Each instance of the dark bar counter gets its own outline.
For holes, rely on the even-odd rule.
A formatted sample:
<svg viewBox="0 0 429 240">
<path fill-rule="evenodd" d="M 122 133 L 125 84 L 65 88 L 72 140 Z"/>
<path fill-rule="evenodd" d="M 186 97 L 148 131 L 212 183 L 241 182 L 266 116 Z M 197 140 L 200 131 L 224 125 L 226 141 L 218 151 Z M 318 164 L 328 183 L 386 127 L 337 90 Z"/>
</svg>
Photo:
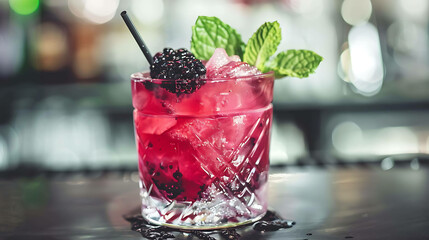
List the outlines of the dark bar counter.
<svg viewBox="0 0 429 240">
<path fill-rule="evenodd" d="M 378 164 L 365 165 L 272 167 L 270 176 L 269 199 L 271 208 L 284 218 L 296 221 L 296 225 L 291 228 L 272 232 L 258 232 L 249 227 L 241 229 L 241 239 L 287 239 L 294 240 L 315 239 L 319 240 L 330 239 L 423 239 L 429 239 L 429 168 L 427 164 L 421 164 L 418 168 L 405 164 L 394 167 L 388 170 L 382 170 Z M 139 208 L 138 177 L 136 172 L 110 172 L 46 174 L 29 177 L 6 176 L 0 179 L 0 240 L 40 240 L 85 239 L 143 239 L 140 234 L 130 230 L 130 224 L 122 216 Z M 198 239 L 185 234 L 176 234 L 176 239 Z M 222 240 L 217 234 L 212 236 Z"/>
</svg>

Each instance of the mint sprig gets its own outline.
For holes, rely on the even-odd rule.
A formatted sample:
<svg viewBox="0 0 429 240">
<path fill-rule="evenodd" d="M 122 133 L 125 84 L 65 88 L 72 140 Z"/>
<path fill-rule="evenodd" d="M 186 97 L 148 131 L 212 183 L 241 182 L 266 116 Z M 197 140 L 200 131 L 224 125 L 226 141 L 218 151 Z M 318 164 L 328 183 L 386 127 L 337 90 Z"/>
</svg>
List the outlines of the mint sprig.
<svg viewBox="0 0 429 240">
<path fill-rule="evenodd" d="M 256 67 L 262 72 L 274 71 L 277 78 L 287 76 L 302 78 L 307 77 L 316 70 L 323 59 L 322 57 L 310 50 L 289 50 L 281 52 L 271 60 L 270 59 L 276 51 L 281 39 L 281 30 L 278 22 L 266 22 L 256 31 L 248 41 L 247 45 L 243 43 L 241 36 L 236 30 L 216 17 L 212 17 L 200 16 L 192 28 L 191 50 L 198 59 L 207 60 L 212 56 L 216 48 L 224 48 L 228 55 L 238 55 L 245 62 Z"/>
<path fill-rule="evenodd" d="M 278 22 L 277 21 L 273 22 L 267 22 L 262 25 L 253 35 L 249 40 L 246 46 L 243 58 L 243 61 L 251 65 L 256 66 L 259 70 L 264 71 L 265 69 L 265 62 L 276 52 L 277 48 L 280 43 L 281 39 L 281 30 Z"/>
<path fill-rule="evenodd" d="M 199 16 L 197 19 L 195 24 L 192 29 L 191 51 L 195 56 L 197 58 L 201 60 L 208 60 L 213 54 L 216 48 L 224 48 L 229 55 L 238 55 L 242 59 L 245 45 L 242 39 L 240 34 L 238 34 L 236 30 L 216 17 Z"/>
<path fill-rule="evenodd" d="M 277 77 L 281 77 L 288 76 L 301 78 L 308 77 L 312 73 L 313 73 L 323 59 L 322 57 L 312 51 L 308 50 L 289 50 L 280 53 L 276 56 L 274 60 L 268 64 L 266 68 L 275 72 Z"/>
</svg>

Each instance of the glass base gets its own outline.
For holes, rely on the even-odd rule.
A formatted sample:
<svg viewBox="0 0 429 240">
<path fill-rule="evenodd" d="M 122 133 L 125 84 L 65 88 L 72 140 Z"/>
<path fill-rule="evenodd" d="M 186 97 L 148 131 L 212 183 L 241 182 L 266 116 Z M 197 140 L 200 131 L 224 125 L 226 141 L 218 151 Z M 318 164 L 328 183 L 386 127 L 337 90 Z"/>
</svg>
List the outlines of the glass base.
<svg viewBox="0 0 429 240">
<path fill-rule="evenodd" d="M 258 221 L 265 216 L 266 212 L 263 213 L 251 219 L 241 222 L 233 222 L 217 225 L 179 225 L 162 222 L 157 221 L 149 218 L 143 215 L 143 211 L 142 210 L 142 215 L 145 220 L 152 224 L 181 230 L 213 230 L 220 229 L 237 227 L 247 225 Z"/>
<path fill-rule="evenodd" d="M 205 191 L 210 193 L 207 198 L 202 198 L 196 201 L 171 201 L 150 196 L 144 187 L 141 189 L 142 211 L 142 216 L 149 222 L 153 224 L 179 229 L 202 230 L 206 230 L 233 227 L 249 224 L 259 220 L 265 215 L 267 210 L 266 191 L 266 184 L 263 184 L 260 188 L 253 192 L 245 190 L 243 194 L 233 195 L 229 195 L 213 186 L 209 188 Z"/>
</svg>

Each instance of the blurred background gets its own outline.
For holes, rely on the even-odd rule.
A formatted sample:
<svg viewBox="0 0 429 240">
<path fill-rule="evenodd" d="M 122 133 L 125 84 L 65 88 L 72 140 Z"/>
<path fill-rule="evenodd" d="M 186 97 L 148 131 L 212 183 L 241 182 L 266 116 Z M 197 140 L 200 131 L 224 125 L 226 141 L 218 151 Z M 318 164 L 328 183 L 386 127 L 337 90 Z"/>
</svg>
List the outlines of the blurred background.
<svg viewBox="0 0 429 240">
<path fill-rule="evenodd" d="M 421 156 L 429 153 L 429 53 L 428 49 L 429 19 L 429 0 L 216 0 L 0 0 L 0 171 L 19 169 L 62 171 L 103 169 L 137 169 L 137 157 L 134 140 L 129 74 L 145 70 L 149 67 L 119 15 L 122 10 L 127 10 L 153 54 L 167 46 L 175 48 L 190 47 L 191 27 L 199 15 L 216 16 L 239 30 L 245 42 L 263 22 L 276 20 L 281 24 L 283 39 L 279 49 L 312 49 L 325 58 L 316 73 L 308 79 L 286 78 L 275 82 L 275 120 L 272 133 L 271 164 L 309 164 L 316 163 L 381 161 L 383 169 L 390 169 L 396 160 L 411 156 Z M 418 158 L 410 162 L 418 169 Z"/>
</svg>

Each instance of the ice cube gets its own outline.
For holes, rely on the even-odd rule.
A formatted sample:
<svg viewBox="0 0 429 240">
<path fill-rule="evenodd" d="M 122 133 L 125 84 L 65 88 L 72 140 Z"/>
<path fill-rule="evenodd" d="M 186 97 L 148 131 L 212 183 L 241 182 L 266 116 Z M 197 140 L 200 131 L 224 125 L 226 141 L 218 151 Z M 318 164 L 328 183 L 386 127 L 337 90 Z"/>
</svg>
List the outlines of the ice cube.
<svg viewBox="0 0 429 240">
<path fill-rule="evenodd" d="M 152 117 L 139 112 L 139 111 L 135 110 L 134 113 L 134 120 L 137 134 L 151 134 L 160 135 L 175 125 L 176 125 L 177 121 L 174 117 Z"/>
<path fill-rule="evenodd" d="M 245 113 L 247 114 L 232 115 L 214 118 L 205 118 L 183 119 L 179 118 L 176 126 L 169 133 L 173 139 L 183 140 L 189 142 L 194 148 L 205 149 L 206 147 L 211 148 L 211 151 L 216 155 L 222 155 L 224 159 L 230 158 L 233 151 L 238 148 L 240 144 L 252 128 L 257 124 L 259 113 Z M 209 155 L 207 152 L 203 155 Z"/>
<path fill-rule="evenodd" d="M 212 56 L 206 65 L 207 72 L 206 75 L 208 78 L 223 77 L 235 77 L 253 75 L 261 73 L 257 68 L 250 65 L 241 61 L 240 57 L 235 55 L 230 57 L 223 48 L 217 48 Z"/>
<path fill-rule="evenodd" d="M 242 61 L 241 60 L 239 56 L 238 55 L 234 55 L 229 57 L 231 61 L 238 62 Z"/>
<path fill-rule="evenodd" d="M 227 78 L 234 77 L 250 76 L 253 75 L 260 74 L 261 72 L 255 67 L 243 62 L 230 62 L 225 65 L 217 69 L 217 73 L 216 73 L 218 77 L 229 77 Z"/>
<path fill-rule="evenodd" d="M 239 56 L 235 55 L 229 57 L 225 50 L 222 48 L 216 48 L 212 56 L 209 60 L 206 65 L 206 69 L 209 70 L 211 70 L 219 68 L 222 66 L 227 64 L 232 61 L 236 62 L 240 62 L 241 60 Z"/>
</svg>

